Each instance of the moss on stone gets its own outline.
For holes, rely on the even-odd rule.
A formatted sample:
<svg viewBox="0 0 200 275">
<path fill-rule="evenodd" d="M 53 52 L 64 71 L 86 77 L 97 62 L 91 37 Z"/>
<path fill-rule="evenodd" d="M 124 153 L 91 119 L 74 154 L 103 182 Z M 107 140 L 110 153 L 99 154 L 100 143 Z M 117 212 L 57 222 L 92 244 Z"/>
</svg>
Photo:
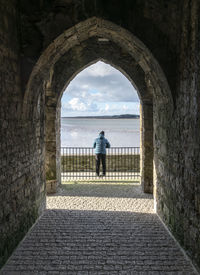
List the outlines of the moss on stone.
<svg viewBox="0 0 200 275">
<path fill-rule="evenodd" d="M 49 180 L 55 180 L 56 178 L 56 168 L 51 168 L 53 169 L 48 169 L 50 170 L 46 171 L 46 178 L 47 182 Z"/>
</svg>

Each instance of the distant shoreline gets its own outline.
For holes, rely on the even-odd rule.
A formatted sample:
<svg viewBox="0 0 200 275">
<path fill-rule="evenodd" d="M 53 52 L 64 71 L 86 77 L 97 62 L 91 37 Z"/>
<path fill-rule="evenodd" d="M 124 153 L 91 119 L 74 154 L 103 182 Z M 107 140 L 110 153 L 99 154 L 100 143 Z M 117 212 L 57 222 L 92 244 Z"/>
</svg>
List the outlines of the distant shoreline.
<svg viewBox="0 0 200 275">
<path fill-rule="evenodd" d="M 76 118 L 81 119 L 138 119 L 141 117 L 138 115 L 131 115 L 127 114 L 129 115 L 121 115 L 105 116 L 84 116 L 68 117 L 63 117 L 61 118 L 65 118 L 74 119 L 72 118 L 78 119 Z"/>
</svg>

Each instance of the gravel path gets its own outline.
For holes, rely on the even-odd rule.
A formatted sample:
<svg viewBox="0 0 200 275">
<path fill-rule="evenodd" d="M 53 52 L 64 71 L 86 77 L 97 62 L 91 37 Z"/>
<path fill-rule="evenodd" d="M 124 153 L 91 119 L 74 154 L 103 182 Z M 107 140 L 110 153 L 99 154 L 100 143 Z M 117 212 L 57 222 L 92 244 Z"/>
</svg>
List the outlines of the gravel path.
<svg viewBox="0 0 200 275">
<path fill-rule="evenodd" d="M 140 186 L 134 183 L 121 183 L 93 183 L 69 184 L 58 190 L 56 195 L 47 197 L 47 209 L 43 215 L 29 232 L 24 240 L 13 254 L 0 274 L 5 275 L 20 275 L 39 274 L 43 275 L 50 274 L 54 275 L 59 274 L 98 275 L 109 274 L 166 274 L 173 275 L 182 274 L 189 275 L 196 274 L 190 263 L 185 257 L 177 245 L 166 230 L 153 210 L 153 200 L 151 195 L 143 194 Z"/>
<path fill-rule="evenodd" d="M 82 183 L 69 184 L 65 184 L 63 188 L 59 189 L 56 196 L 49 196 L 47 199 L 47 209 L 89 210 L 94 211 L 124 211 L 146 213 L 153 213 L 153 202 L 152 195 L 144 194 L 141 189 L 141 186 L 136 183 L 126 182 L 122 182 L 121 184 L 114 182 L 100 182 L 88 183 L 80 182 Z"/>
</svg>

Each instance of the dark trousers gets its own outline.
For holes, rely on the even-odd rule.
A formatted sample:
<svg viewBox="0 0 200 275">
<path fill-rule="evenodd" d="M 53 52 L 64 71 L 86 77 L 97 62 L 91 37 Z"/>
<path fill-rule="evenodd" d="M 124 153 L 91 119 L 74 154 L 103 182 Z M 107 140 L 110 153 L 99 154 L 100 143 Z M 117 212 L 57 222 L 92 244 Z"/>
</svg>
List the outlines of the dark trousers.
<svg viewBox="0 0 200 275">
<path fill-rule="evenodd" d="M 102 163 L 103 173 L 104 176 L 106 173 L 106 154 L 103 154 L 99 153 L 101 154 L 96 154 L 96 174 L 99 175 L 100 166 L 100 162 Z"/>
</svg>

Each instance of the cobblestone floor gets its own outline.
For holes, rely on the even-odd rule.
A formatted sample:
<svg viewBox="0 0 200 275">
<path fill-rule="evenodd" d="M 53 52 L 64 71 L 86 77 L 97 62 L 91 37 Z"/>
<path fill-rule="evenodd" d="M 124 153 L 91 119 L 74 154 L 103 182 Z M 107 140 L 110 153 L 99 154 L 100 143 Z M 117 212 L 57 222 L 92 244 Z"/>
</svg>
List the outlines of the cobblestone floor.
<svg viewBox="0 0 200 275">
<path fill-rule="evenodd" d="M 39 274 L 43 275 L 70 274 L 86 275 L 121 274 L 167 274 L 172 275 L 183 274 L 188 275 L 197 274 L 174 241 L 166 230 L 153 210 L 153 200 L 151 195 L 143 194 L 140 186 L 134 183 L 123 184 L 109 183 L 106 184 L 102 183 L 92 183 L 70 184 L 59 190 L 56 195 L 47 197 L 47 209 L 44 214 L 33 227 L 11 257 L 3 269 L 0 274 L 5 275 L 35 275 Z"/>
</svg>

